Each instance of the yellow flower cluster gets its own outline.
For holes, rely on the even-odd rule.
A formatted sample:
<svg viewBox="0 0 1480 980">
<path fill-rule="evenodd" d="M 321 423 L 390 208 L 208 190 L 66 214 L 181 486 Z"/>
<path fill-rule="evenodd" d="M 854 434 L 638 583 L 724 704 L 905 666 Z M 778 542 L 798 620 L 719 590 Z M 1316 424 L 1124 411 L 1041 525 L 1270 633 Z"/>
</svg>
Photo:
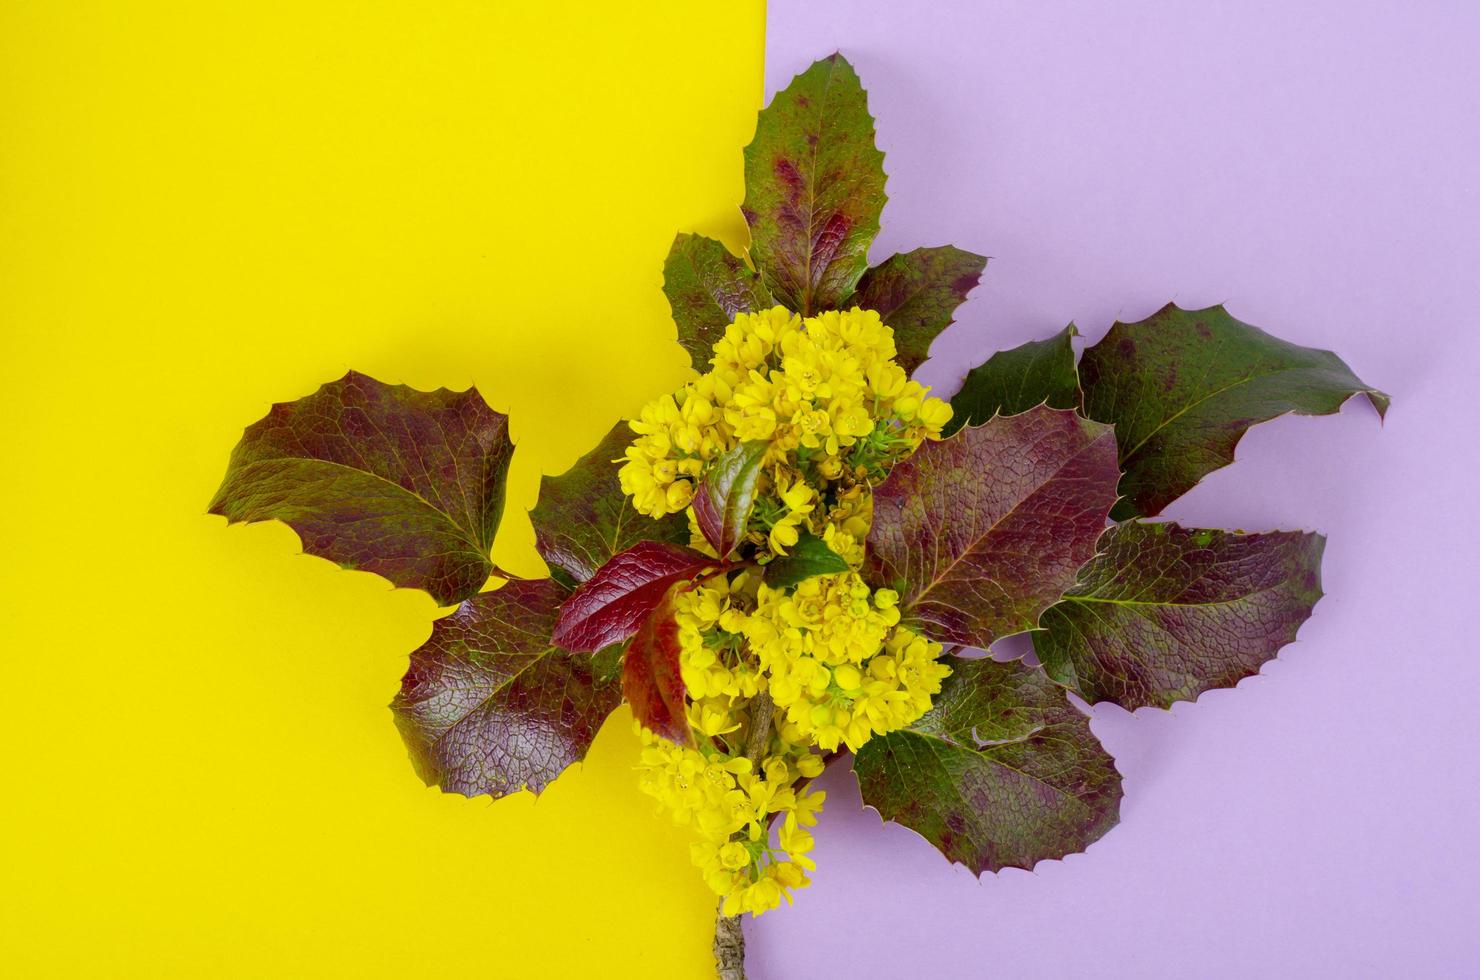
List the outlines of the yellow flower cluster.
<svg viewBox="0 0 1480 980">
<path fill-rule="evenodd" d="M 703 872 L 707 884 L 724 899 L 722 914 L 763 913 L 790 899 L 790 890 L 810 884 L 806 874 L 816 866 L 807 855 L 814 842 L 808 828 L 814 825 L 826 794 L 797 787 L 799 782 L 821 774 L 823 758 L 804 750 L 786 747 L 755 765 L 746 757 L 732 755 L 702 741 L 699 749 L 680 746 L 637 726 L 643 745 L 640 767 L 642 790 L 657 798 L 678 824 L 693 827 L 698 839 L 691 847 L 692 860 Z M 770 823 L 780 817 L 776 846 L 771 845 Z"/>
<path fill-rule="evenodd" d="M 928 438 L 938 438 L 952 408 L 910 379 L 897 363 L 893 332 L 873 310 L 830 311 L 805 319 L 780 307 L 758 313 L 738 315 L 715 346 L 710 369 L 679 391 L 650 402 L 630 425 L 637 437 L 628 449 L 618 479 L 638 511 L 656 518 L 686 510 L 709 463 L 742 442 L 767 441 L 752 542 L 780 555 L 797 542 L 800 531 L 846 533 L 840 526 L 867 506 L 857 496 L 845 502 L 849 490 L 861 489 Z M 841 519 L 833 512 L 844 503 Z"/>
<path fill-rule="evenodd" d="M 942 646 L 898 624 L 897 596 L 891 589 L 872 592 L 855 572 L 806 579 L 790 593 L 760 586 L 757 610 L 743 623 L 744 634 L 767 676 L 770 695 L 792 731 L 783 731 L 788 740 L 814 744 L 825 751 L 836 751 L 840 743 L 856 752 L 870 737 L 905 727 L 926 712 L 950 668 L 937 661 Z"/>
<path fill-rule="evenodd" d="M 900 625 L 896 594 L 889 590 L 871 591 L 855 572 L 813 577 L 786 591 L 766 587 L 757 573 L 747 569 L 730 578 L 718 576 L 674 596 L 682 678 L 689 698 L 688 718 L 698 749 L 679 746 L 642 729 L 641 786 L 669 810 L 677 823 L 694 827 L 699 837 L 691 855 L 710 886 L 725 899 L 725 914 L 765 912 L 808 882 L 812 827 L 824 796 L 795 786 L 821 773 L 824 757 L 812 750 L 857 749 L 873 735 L 904 727 L 925 713 L 949 668 L 936 660 L 942 647 Z M 763 762 L 756 766 L 744 755 L 752 705 L 764 688 L 777 709 Z M 780 815 L 776 847 L 771 847 L 769 825 Z"/>
<path fill-rule="evenodd" d="M 689 504 L 710 463 L 742 442 L 764 441 L 767 446 L 743 552 L 750 566 L 688 587 L 672 598 L 694 747 L 679 746 L 642 729 L 641 785 L 681 824 L 694 828 L 693 860 L 723 902 L 724 915 L 767 912 L 809 881 L 811 833 L 824 794 L 806 789 L 831 752 L 859 749 L 870 737 L 907 726 L 927 711 L 949 668 L 936 660 L 942 648 L 902 625 L 894 591 L 870 589 L 859 574 L 872 515 L 871 486 L 926 439 L 936 439 L 952 411 L 897 366 L 892 331 L 871 311 L 828 312 L 805 320 L 780 308 L 739 316 L 715 346 L 710 370 L 679 391 L 651 402 L 631 425 L 636 435 L 618 475 L 638 511 L 656 518 L 687 510 L 694 546 L 712 555 Z M 765 585 L 765 565 L 797 544 L 804 533 L 818 537 L 854 570 L 811 577 L 785 590 Z M 758 741 L 750 737 L 759 716 L 769 719 Z M 763 694 L 773 705 L 757 712 Z"/>
</svg>

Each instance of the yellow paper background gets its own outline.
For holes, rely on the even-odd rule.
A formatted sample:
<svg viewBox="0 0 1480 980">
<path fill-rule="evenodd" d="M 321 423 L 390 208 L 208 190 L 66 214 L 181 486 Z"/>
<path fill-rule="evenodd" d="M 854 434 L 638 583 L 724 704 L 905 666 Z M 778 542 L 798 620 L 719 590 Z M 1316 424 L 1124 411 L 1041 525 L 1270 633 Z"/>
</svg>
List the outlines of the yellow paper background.
<svg viewBox="0 0 1480 980">
<path fill-rule="evenodd" d="M 12 977 L 327 976 L 690 977 L 706 973 L 713 906 L 678 837 L 634 786 L 635 745 L 625 710 L 606 725 L 588 760 L 540 797 L 465 800 L 420 785 L 384 707 L 437 611 L 427 597 L 301 554 L 296 537 L 280 524 L 228 527 L 203 511 L 243 426 L 353 367 L 389 382 L 478 389 L 510 416 L 518 447 L 496 560 L 524 575 L 541 571 L 526 516 L 542 472 L 560 472 L 618 417 L 687 376 L 659 288 L 661 262 L 675 229 L 700 230 L 740 244 L 741 155 L 761 97 L 763 6 L 758 2 L 531 3 L 4 2 L 0 4 L 0 641 L 5 661 L 5 761 L 0 822 L 0 972 Z"/>
</svg>

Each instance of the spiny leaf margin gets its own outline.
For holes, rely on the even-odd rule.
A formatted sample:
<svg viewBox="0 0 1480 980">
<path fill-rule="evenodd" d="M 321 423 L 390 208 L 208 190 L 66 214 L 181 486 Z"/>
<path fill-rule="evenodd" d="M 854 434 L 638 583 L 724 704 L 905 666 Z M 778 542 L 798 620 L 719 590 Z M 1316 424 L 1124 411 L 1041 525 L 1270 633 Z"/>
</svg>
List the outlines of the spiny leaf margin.
<svg viewBox="0 0 1480 980">
<path fill-rule="evenodd" d="M 1019 662 L 956 658 L 930 711 L 908 728 L 875 737 L 862 746 L 853 761 L 864 803 L 876 809 L 882 817 L 915 830 L 951 860 L 965 865 L 977 874 L 1013 867 L 1031 870 L 1037 862 L 1081 851 L 1115 826 L 1123 793 L 1114 761 L 1090 731 L 1088 721 L 1042 673 Z"/>
<path fill-rule="evenodd" d="M 1193 700 L 1206 691 L 1230 686 L 1255 673 L 1291 641 L 1321 596 L 1320 563 L 1325 541 L 1321 535 L 1303 532 L 1240 533 L 1220 530 L 1184 528 L 1173 523 L 1131 521 L 1114 526 L 1100 541 L 1101 552 L 1081 572 L 1077 584 L 1041 618 L 1042 629 L 1031 634 L 1034 648 L 1048 676 L 1091 703 L 1111 701 L 1129 710 L 1147 706 L 1167 707 L 1179 700 Z"/>
<path fill-rule="evenodd" d="M 409 666 L 391 708 L 418 775 L 427 783 L 460 795 L 501 797 L 525 788 L 538 793 L 571 765 L 583 759 L 600 726 L 621 699 L 614 649 L 594 656 L 559 649 L 550 640 L 558 606 L 570 593 L 551 579 L 510 582 L 464 601 L 453 613 L 434 622 L 430 639 L 411 654 Z"/>
<path fill-rule="evenodd" d="M 480 591 L 494 568 L 488 555 L 503 512 L 507 472 L 513 451 L 506 416 L 491 409 L 475 389 L 420 391 L 404 385 L 388 385 L 353 371 L 294 402 L 275 404 L 267 416 L 247 428 L 231 456 L 225 478 L 208 507 L 210 513 L 226 517 L 229 523 L 279 519 L 298 532 L 305 552 L 334 561 L 342 567 L 373 572 L 402 587 L 424 589 L 441 605 L 451 605 Z"/>
</svg>

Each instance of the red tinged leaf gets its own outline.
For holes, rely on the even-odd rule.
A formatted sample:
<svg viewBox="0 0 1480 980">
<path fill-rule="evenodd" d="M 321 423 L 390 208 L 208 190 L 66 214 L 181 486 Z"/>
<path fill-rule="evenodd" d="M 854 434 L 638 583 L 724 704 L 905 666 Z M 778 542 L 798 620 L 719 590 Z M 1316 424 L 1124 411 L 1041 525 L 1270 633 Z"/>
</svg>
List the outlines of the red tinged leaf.
<svg viewBox="0 0 1480 980">
<path fill-rule="evenodd" d="M 761 463 L 769 445 L 765 440 L 739 444 L 715 461 L 695 494 L 692 504 L 697 522 L 706 539 L 722 558 L 728 558 L 743 538 L 754 503 L 757 483 L 761 472 Z"/>
<path fill-rule="evenodd" d="M 643 623 L 630 642 L 623 661 L 622 692 L 631 707 L 634 717 L 645 727 L 657 734 L 679 744 L 693 745 L 693 738 L 685 710 L 685 686 L 681 678 L 678 630 L 670 591 Z"/>
<path fill-rule="evenodd" d="M 423 392 L 352 372 L 295 402 L 275 405 L 266 417 L 248 427 L 232 455 L 225 478 L 208 509 L 232 522 L 278 519 L 298 532 L 305 552 L 385 577 L 397 586 L 423 589 L 445 606 L 479 593 L 493 568 L 488 555 L 503 512 L 506 477 L 513 451 L 505 416 L 490 409 L 476 390 Z"/>
<path fill-rule="evenodd" d="M 796 78 L 759 113 L 754 139 L 744 150 L 746 195 L 742 208 L 752 235 L 751 254 L 768 289 L 777 301 L 804 316 L 839 307 L 852 294 L 867 268 L 867 252 L 877 233 L 886 196 L 882 153 L 876 148 L 874 122 L 868 111 L 866 95 L 852 66 L 839 53 L 818 61 Z"/>
<path fill-rule="evenodd" d="M 552 638 L 559 647 L 575 651 L 593 651 L 627 640 L 660 604 L 672 586 L 724 564 L 697 551 L 662 541 L 644 541 L 614 557 L 578 588 L 561 607 Z"/>
<path fill-rule="evenodd" d="M 1092 556 L 1115 498 L 1118 475 L 1113 427 L 1081 418 L 1073 412 L 1040 407 L 1017 415 L 996 418 L 978 427 L 967 427 L 945 441 L 928 443 L 894 468 L 875 494 L 867 573 L 874 584 L 898 588 L 905 619 L 936 640 L 985 648 L 997 638 L 1037 627 L 1040 615 L 1074 584 L 1077 572 Z"/>
<path fill-rule="evenodd" d="M 853 297 L 844 304 L 877 311 L 884 323 L 892 328 L 897 351 L 895 361 L 911 375 L 926 360 L 932 341 L 953 322 L 954 312 L 978 284 L 987 262 L 986 257 L 948 246 L 922 248 L 893 256 L 871 269 L 863 276 Z"/>
<path fill-rule="evenodd" d="M 1101 552 L 1081 571 L 1076 586 L 1041 618 L 1042 630 L 1033 634 L 1033 645 L 1047 675 L 1090 702 L 1112 701 L 1129 710 L 1151 705 L 1165 708 L 1253 675 L 1291 641 L 1321 596 L 1320 565 L 1325 538 L 1313 533 L 1285 532 L 1250 534 L 1182 527 L 1171 523 L 1128 522 L 1112 528 L 1100 542 Z"/>
<path fill-rule="evenodd" d="M 391 708 L 418 774 L 428 783 L 454 793 L 499 797 L 527 788 L 536 793 L 584 756 L 606 716 L 621 702 L 614 649 L 594 656 L 557 649 L 549 639 L 559 604 L 570 592 L 549 579 L 510 582 L 498 590 L 473 596 L 450 615 L 435 622 L 429 640 L 411 654 L 409 668 Z"/>
</svg>

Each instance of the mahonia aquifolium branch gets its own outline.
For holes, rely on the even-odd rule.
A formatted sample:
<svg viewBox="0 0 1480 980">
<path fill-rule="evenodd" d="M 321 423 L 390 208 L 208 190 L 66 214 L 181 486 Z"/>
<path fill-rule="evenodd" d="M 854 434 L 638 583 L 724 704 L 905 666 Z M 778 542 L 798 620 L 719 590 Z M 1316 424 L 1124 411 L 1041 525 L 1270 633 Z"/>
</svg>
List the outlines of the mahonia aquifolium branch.
<svg viewBox="0 0 1480 980">
<path fill-rule="evenodd" d="M 643 408 L 618 478 L 638 511 L 655 518 L 687 510 L 695 549 L 713 554 L 689 505 L 711 465 L 740 443 L 764 441 L 767 446 L 744 545 L 754 565 L 691 587 L 675 597 L 681 669 L 696 748 L 677 745 L 637 725 L 644 744 L 639 770 L 642 788 L 699 837 L 691 853 L 710 887 L 724 898 L 723 914 L 763 913 L 809 882 L 811 833 L 825 794 L 806 787 L 823 770 L 824 753 L 858 749 L 873 736 L 902 728 L 926 713 L 950 668 L 937 660 L 943 647 L 901 625 L 896 592 L 870 588 L 858 574 L 871 517 L 870 486 L 927 439 L 938 439 L 952 411 L 896 365 L 893 333 L 872 310 L 831 311 L 806 319 L 778 307 L 737 317 L 717 343 L 706 374 Z M 849 571 L 817 576 L 780 590 L 764 583 L 765 566 L 797 544 L 802 533 L 816 535 L 849 564 Z M 764 690 L 776 707 L 775 725 L 759 759 L 745 754 L 753 701 Z M 780 819 L 774 848 L 770 825 Z"/>
</svg>

